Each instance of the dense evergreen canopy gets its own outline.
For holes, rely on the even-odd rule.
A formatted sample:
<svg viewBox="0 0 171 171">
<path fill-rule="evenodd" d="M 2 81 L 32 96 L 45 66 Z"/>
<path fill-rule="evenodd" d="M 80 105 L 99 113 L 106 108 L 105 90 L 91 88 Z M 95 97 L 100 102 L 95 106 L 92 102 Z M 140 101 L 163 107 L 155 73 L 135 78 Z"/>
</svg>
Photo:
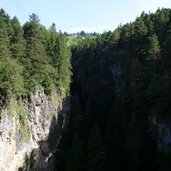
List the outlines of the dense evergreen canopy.
<svg viewBox="0 0 171 171">
<path fill-rule="evenodd" d="M 71 73 L 70 54 L 69 50 L 66 50 L 66 42 L 64 37 L 58 34 L 56 30 L 51 28 L 48 30 L 43 26 L 38 22 L 40 22 L 39 17 L 35 14 L 30 15 L 29 21 L 25 23 L 23 27 L 20 24 L 16 16 L 12 20 L 2 8 L 0 11 L 0 89 L 1 99 L 5 99 L 6 96 L 17 98 L 23 95 L 27 95 L 31 92 L 38 88 L 43 87 L 47 93 L 49 93 L 56 89 L 60 92 L 67 93 L 69 89 L 70 77 Z"/>
<path fill-rule="evenodd" d="M 66 162 L 60 163 L 60 157 L 57 157 L 58 165 L 59 170 L 63 170 L 72 171 L 76 170 L 87 171 L 105 170 L 114 171 L 146 171 L 144 170 L 163 171 L 170 170 L 169 158 L 170 154 L 169 149 L 165 153 L 159 147 L 163 142 L 159 142 L 158 123 L 170 119 L 171 107 L 170 89 L 171 85 L 170 79 L 171 73 L 171 64 L 170 60 L 171 54 L 170 37 L 171 29 L 170 25 L 171 21 L 171 9 L 159 9 L 154 13 L 147 14 L 144 12 L 134 22 L 119 26 L 114 32 L 106 32 L 101 35 L 92 36 L 83 34 L 77 36 L 73 42 L 72 51 L 73 79 L 71 89 L 72 99 L 77 99 L 77 103 L 71 102 L 70 116 L 68 122 L 68 126 L 63 135 L 63 141 L 61 142 L 60 151 L 65 157 Z M 156 118 L 156 124 L 149 118 Z M 74 127 L 76 121 L 78 126 Z M 84 166 L 81 162 L 84 161 Z"/>
</svg>

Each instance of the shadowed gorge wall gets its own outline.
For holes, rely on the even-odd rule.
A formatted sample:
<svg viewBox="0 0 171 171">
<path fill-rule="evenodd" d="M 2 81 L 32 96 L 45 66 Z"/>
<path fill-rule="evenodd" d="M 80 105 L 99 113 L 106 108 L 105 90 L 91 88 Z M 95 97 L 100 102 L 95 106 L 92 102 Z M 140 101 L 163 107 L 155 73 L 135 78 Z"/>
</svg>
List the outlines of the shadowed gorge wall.
<svg viewBox="0 0 171 171">
<path fill-rule="evenodd" d="M 82 38 L 78 44 L 72 46 L 73 81 L 71 85 L 71 91 L 70 114 L 68 121 L 67 129 L 63 134 L 61 143 L 59 146 L 59 151 L 56 155 L 58 171 L 102 171 L 106 170 L 113 171 L 142 171 L 146 170 L 157 171 L 163 171 L 170 170 L 170 119 L 171 107 L 170 90 L 171 86 L 170 77 L 170 69 L 171 65 L 170 60 L 171 53 L 170 49 L 171 17 L 171 13 L 170 9 L 159 9 L 154 13 L 143 13 L 133 22 L 122 25 L 112 32 L 106 32 L 101 35 L 94 36 L 89 36 Z"/>
</svg>

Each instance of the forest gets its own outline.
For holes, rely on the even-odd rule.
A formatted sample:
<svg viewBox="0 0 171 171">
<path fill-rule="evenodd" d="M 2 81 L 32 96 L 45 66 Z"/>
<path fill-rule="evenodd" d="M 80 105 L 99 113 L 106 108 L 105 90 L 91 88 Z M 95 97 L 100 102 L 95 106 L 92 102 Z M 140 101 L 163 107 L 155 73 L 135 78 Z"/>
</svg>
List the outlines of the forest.
<svg viewBox="0 0 171 171">
<path fill-rule="evenodd" d="M 57 90 L 62 93 L 69 93 L 69 89 L 71 70 L 71 62 L 70 64 L 71 54 L 69 48 L 67 48 L 66 40 L 64 36 L 57 33 L 55 24 L 53 23 L 51 27 L 47 29 L 39 23 L 39 17 L 34 13 L 29 16 L 29 21 L 22 26 L 20 24 L 16 16 L 11 19 L 9 15 L 2 9 L 0 11 L 0 74 L 0 94 L 1 98 L 0 102 L 2 106 L 7 102 L 7 99 L 13 98 L 17 99 L 23 96 L 29 96 L 30 93 L 38 88 L 43 87 L 47 94 L 53 91 L 53 90 Z"/>
<path fill-rule="evenodd" d="M 171 59 L 171 9 L 159 9 L 154 13 L 143 13 L 133 22 L 118 26 L 113 32 L 105 32 L 100 35 L 84 37 L 81 42 L 71 45 L 73 74 L 71 88 L 70 113 L 67 126 L 63 131 L 62 140 L 59 147 L 59 151 L 56 154 L 56 164 L 57 170 L 74 171 L 101 171 L 105 170 L 112 171 L 143 171 L 147 170 L 160 171 L 166 171 L 171 169 L 170 161 L 171 157 L 170 146 L 171 142 L 167 138 L 171 134 L 164 131 L 160 126 L 164 125 L 170 129 L 171 98 Z"/>
<path fill-rule="evenodd" d="M 42 86 L 47 94 L 56 90 L 61 93 L 66 93 L 70 103 L 70 109 L 68 118 L 62 132 L 57 152 L 55 154 L 54 164 L 57 171 L 144 171 L 148 170 L 153 171 L 169 171 L 171 168 L 171 139 L 171 122 L 171 58 L 171 16 L 171 9 L 162 8 L 153 13 L 143 13 L 132 22 L 123 25 L 119 25 L 114 31 L 109 31 L 102 34 L 81 32 L 76 35 L 71 35 L 66 33 L 58 32 L 54 23 L 49 29 L 40 24 L 39 17 L 34 13 L 29 16 L 29 20 L 22 27 L 16 17 L 12 18 L 2 9 L 0 11 L 0 100 L 1 107 L 7 103 L 9 98 L 17 99 L 28 95 Z M 167 130 L 162 129 L 163 124 Z"/>
</svg>

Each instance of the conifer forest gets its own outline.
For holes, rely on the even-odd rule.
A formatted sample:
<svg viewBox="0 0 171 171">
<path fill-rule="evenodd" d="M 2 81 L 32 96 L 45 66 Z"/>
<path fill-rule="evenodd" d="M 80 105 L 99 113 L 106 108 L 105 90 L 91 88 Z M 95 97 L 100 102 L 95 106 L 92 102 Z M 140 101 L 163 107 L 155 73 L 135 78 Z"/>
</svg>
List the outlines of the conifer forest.
<svg viewBox="0 0 171 171">
<path fill-rule="evenodd" d="M 171 9 L 167 8 L 162 8 L 153 13 L 143 13 L 132 22 L 123 25 L 119 25 L 114 31 L 108 31 L 101 33 L 87 33 L 83 31 L 76 34 L 71 34 L 57 30 L 56 25 L 53 23 L 49 29 L 41 24 L 39 17 L 34 13 L 30 15 L 28 21 L 21 25 L 17 17 L 11 18 L 4 9 L 0 10 L 0 107 L 8 106 L 9 99 L 14 99 L 18 101 L 27 97 L 30 98 L 32 92 L 42 88 L 47 96 L 56 91 L 61 95 L 65 94 L 65 101 L 69 102 L 69 107 L 67 115 L 65 119 L 65 124 L 61 124 L 60 116 L 57 120 L 57 124 L 60 128 L 52 142 L 58 146 L 53 155 L 53 171 L 161 171 L 171 171 Z"/>
</svg>

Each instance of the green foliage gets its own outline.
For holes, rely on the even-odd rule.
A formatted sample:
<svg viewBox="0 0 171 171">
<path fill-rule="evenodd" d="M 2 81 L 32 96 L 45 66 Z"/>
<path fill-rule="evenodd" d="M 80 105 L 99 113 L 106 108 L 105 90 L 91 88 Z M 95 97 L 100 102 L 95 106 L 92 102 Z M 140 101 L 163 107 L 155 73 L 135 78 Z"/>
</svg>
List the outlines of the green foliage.
<svg viewBox="0 0 171 171">
<path fill-rule="evenodd" d="M 135 23 L 134 25 L 135 33 L 135 37 L 138 37 L 136 38 L 141 37 L 146 35 L 148 31 L 146 26 L 142 18 L 138 18 Z"/>
<path fill-rule="evenodd" d="M 150 37 L 149 38 L 148 52 L 148 56 L 157 59 L 155 58 L 159 57 L 160 53 L 160 47 L 158 39 L 156 34 L 154 34 Z"/>
<path fill-rule="evenodd" d="M 15 60 L 9 58 L 5 58 L 7 59 L 0 60 L 0 89 L 1 95 L 6 94 L 6 95 L 8 94 L 17 98 L 24 94 L 25 94 L 24 83 L 23 76 L 22 78 L 23 67 L 18 64 Z"/>
<path fill-rule="evenodd" d="M 61 121 L 59 124 L 60 128 L 57 128 L 62 136 L 59 150 L 56 155 L 57 166 L 62 170 L 75 171 L 79 170 L 86 171 L 114 170 L 117 171 L 136 171 L 153 170 L 157 171 L 159 168 L 156 164 L 157 162 L 162 170 L 166 169 L 169 170 L 170 153 L 164 155 L 162 160 L 154 156 L 160 155 L 157 149 L 157 130 L 154 124 L 149 123 L 149 118 L 155 116 L 159 118 L 156 122 L 160 119 L 165 119 L 170 118 L 171 109 L 170 105 L 171 101 L 171 62 L 170 58 L 171 54 L 171 13 L 170 9 L 159 9 L 154 13 L 147 14 L 144 12 L 133 22 L 120 26 L 113 32 L 106 32 L 101 35 L 95 33 L 91 34 L 83 32 L 73 35 L 57 33 L 54 23 L 48 30 L 38 22 L 41 22 L 36 14 L 31 15 L 29 21 L 24 24 L 23 29 L 15 16 L 12 21 L 2 8 L 0 11 L 0 94 L 2 102 L 8 97 L 18 98 L 33 91 L 38 88 L 43 87 L 48 94 L 56 89 L 62 93 L 69 94 L 69 90 L 71 81 L 71 70 L 73 66 L 73 77 L 70 108 L 70 113 L 68 118 L 66 127 L 62 133 L 61 128 Z M 21 133 L 24 137 L 29 137 L 29 133 L 26 127 L 26 114 L 23 113 L 20 117 Z M 54 141 L 58 140 L 60 136 L 58 133 L 51 138 Z M 151 158 L 155 158 L 153 162 L 146 161 Z M 54 143 L 50 144 L 55 147 Z"/>
<path fill-rule="evenodd" d="M 10 49 L 13 57 L 19 61 L 21 62 L 23 57 L 25 56 L 25 47 L 26 43 L 23 36 L 24 33 L 22 27 L 21 27 L 19 22 L 17 18 L 15 17 L 11 20 L 11 24 L 13 28 L 14 32 L 11 38 L 10 43 Z"/>
<path fill-rule="evenodd" d="M 1 23 L 0 26 L 0 95 L 3 97 L 1 98 L 2 100 L 4 96 L 8 95 L 16 97 L 16 98 L 20 96 L 25 93 L 24 85 L 24 81 L 22 76 L 23 68 L 20 64 L 15 61 L 17 60 L 11 59 L 11 55 L 9 49 L 8 50 L 9 43 L 9 39 L 7 34 L 6 25 L 4 19 L 0 16 Z"/>
<path fill-rule="evenodd" d="M 88 168 L 82 167 L 80 170 L 83 170 L 136 171 L 152 170 L 156 171 L 170 168 L 169 160 L 170 158 L 170 153 L 163 156 L 158 152 L 163 150 L 158 148 L 159 138 L 159 124 L 164 120 L 169 126 L 171 109 L 170 105 L 171 101 L 171 85 L 170 81 L 171 75 L 171 27 L 170 23 L 171 19 L 171 9 L 159 9 L 154 13 L 147 14 L 144 12 L 133 22 L 120 26 L 113 32 L 106 32 L 101 35 L 96 35 L 95 37 L 75 36 L 68 37 L 68 44 L 70 45 L 72 54 L 73 80 L 71 88 L 72 101 L 67 130 L 63 135 L 62 150 L 69 154 L 70 149 L 73 153 L 69 158 L 65 157 L 64 163 L 60 165 L 65 170 L 65 166 L 68 161 L 71 170 L 79 170 L 80 164 L 77 157 L 81 155 L 83 149 L 84 158 L 80 157 Z M 161 138 L 161 143 L 167 143 L 165 138 Z M 81 119 L 77 121 L 77 112 Z M 80 140 L 83 142 L 80 149 Z M 84 123 L 81 128 L 79 123 Z M 76 133 L 78 138 L 73 138 Z M 73 146 L 69 145 L 74 141 Z M 80 33 L 84 36 L 85 32 Z M 75 99 L 76 94 L 79 98 Z M 75 108 L 79 109 L 78 113 Z M 79 108 L 76 104 L 80 104 Z M 94 128 L 95 123 L 97 124 Z"/>
<path fill-rule="evenodd" d="M 12 36 L 14 31 L 13 30 L 11 23 L 10 16 L 2 9 L 0 9 L 0 17 L 2 17 L 2 18 L 5 23 L 6 30 L 9 40 L 10 40 Z"/>
<path fill-rule="evenodd" d="M 35 14 L 30 15 L 29 21 L 25 23 L 22 28 L 16 16 L 12 20 L 2 8 L 0 11 L 0 91 L 1 99 L 6 99 L 4 97 L 8 95 L 18 99 L 21 95 L 25 95 L 30 93 L 38 88 L 43 87 L 46 93 L 50 93 L 56 89 L 64 93 L 69 92 L 70 79 L 71 73 L 70 54 L 70 50 L 67 46 L 64 37 L 60 37 L 56 32 L 55 25 L 53 24 L 49 31 L 43 26 L 38 22 L 40 22 L 39 17 Z"/>
<path fill-rule="evenodd" d="M 22 141 L 24 137 L 24 140 L 29 140 L 30 138 L 30 132 L 28 120 L 29 118 L 27 117 L 29 117 L 28 113 L 24 112 L 26 111 L 21 111 L 20 115 L 19 116 L 19 127 L 20 137 Z"/>
<path fill-rule="evenodd" d="M 27 82 L 32 86 L 29 86 L 33 89 L 37 87 L 35 86 L 41 85 L 45 88 L 46 92 L 51 92 L 49 91 L 54 90 L 55 86 L 60 89 L 60 84 L 62 79 L 69 81 L 69 83 L 64 86 L 63 86 L 64 90 L 69 89 L 70 79 L 70 60 L 67 64 L 68 59 L 70 59 L 66 53 L 67 49 L 64 49 L 58 41 L 56 43 L 57 35 L 54 24 L 51 28 L 49 32 L 49 37 L 48 39 L 48 35 L 43 36 L 43 34 L 48 32 L 44 29 L 39 29 L 43 27 L 39 24 L 39 19 L 35 16 L 31 16 L 30 18 L 30 22 L 26 23 L 24 27 L 24 33 L 25 31 L 24 38 L 25 36 L 27 42 L 26 49 L 26 57 L 27 58 L 23 59 L 25 66 L 26 70 L 30 72 L 29 73 L 28 77 L 31 83 Z M 60 63 L 65 56 L 65 58 L 66 62 L 64 66 Z M 63 70 L 61 75 L 59 72 L 59 68 Z M 64 71 L 69 71 L 69 75 Z M 59 59 L 58 56 L 63 56 Z M 46 50 L 45 45 L 47 45 L 47 49 Z M 47 43 L 43 42 L 47 41 Z M 57 67 L 57 63 L 59 63 L 58 65 Z M 67 67 L 64 69 L 62 68 Z"/>
<path fill-rule="evenodd" d="M 59 78 L 58 83 L 60 88 L 62 92 L 67 93 L 69 92 L 70 79 L 71 75 L 71 65 L 70 61 L 71 55 L 69 50 L 66 45 L 66 41 L 64 37 L 62 36 L 57 36 L 56 38 L 55 45 L 53 51 L 54 49 L 54 55 L 50 57 L 52 57 L 52 65 L 57 69 Z"/>
</svg>

